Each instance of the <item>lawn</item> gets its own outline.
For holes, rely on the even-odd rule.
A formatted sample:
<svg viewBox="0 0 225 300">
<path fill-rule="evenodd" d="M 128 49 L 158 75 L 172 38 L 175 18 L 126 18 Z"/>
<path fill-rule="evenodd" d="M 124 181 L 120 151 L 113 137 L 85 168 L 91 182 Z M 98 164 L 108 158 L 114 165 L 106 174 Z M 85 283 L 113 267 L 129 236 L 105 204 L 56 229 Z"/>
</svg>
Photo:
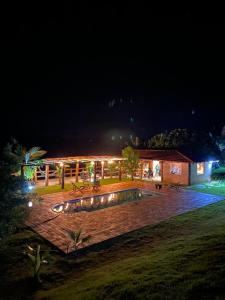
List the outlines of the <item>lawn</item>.
<svg viewBox="0 0 225 300">
<path fill-rule="evenodd" d="M 216 169 L 213 169 L 212 173 L 215 174 L 225 174 L 225 167 L 223 166 L 220 167 Z"/>
<path fill-rule="evenodd" d="M 210 182 L 196 184 L 189 187 L 188 188 L 201 192 L 211 194 L 220 195 L 225 196 L 225 181 L 222 176 L 224 176 L 225 174 L 225 167 L 222 166 L 216 169 L 213 169 L 212 174 L 212 178 L 214 178 L 220 175 L 221 180 L 213 180 Z"/>
<path fill-rule="evenodd" d="M 224 299 L 225 287 L 225 200 L 203 208 L 172 218 L 155 226 L 149 226 L 106 242 L 82 252 L 76 257 L 72 256 L 66 256 L 56 252 L 52 252 L 52 263 L 43 268 L 42 276 L 43 282 L 42 287 L 34 287 L 29 280 L 29 266 L 24 257 L 21 250 L 21 245 L 28 243 L 40 243 L 44 249 L 52 249 L 49 244 L 34 233 L 28 230 L 17 234 L 9 241 L 10 249 L 1 254 L 2 279 L 0 283 L 1 287 L 1 296 L 5 299 L 92 299 L 130 299 Z"/>
<path fill-rule="evenodd" d="M 199 192 L 201 192 L 211 194 L 220 195 L 225 196 L 225 180 L 224 182 L 214 181 L 210 181 L 212 182 L 206 183 L 196 184 L 189 187 L 188 188 L 195 190 Z"/>
<path fill-rule="evenodd" d="M 52 185 L 45 187 L 46 186 L 40 187 L 36 187 L 34 188 L 34 192 L 38 193 L 40 196 L 46 194 L 54 193 L 64 191 L 71 191 L 72 189 L 72 184 L 70 183 L 66 183 L 68 184 L 65 184 L 64 190 L 62 190 L 60 185 Z M 101 184 L 104 185 L 116 183 L 130 181 L 130 179 L 124 178 L 120 181 L 116 178 L 106 178 L 108 179 L 104 179 L 100 180 Z M 77 183 L 77 186 L 84 184 L 82 183 Z"/>
</svg>

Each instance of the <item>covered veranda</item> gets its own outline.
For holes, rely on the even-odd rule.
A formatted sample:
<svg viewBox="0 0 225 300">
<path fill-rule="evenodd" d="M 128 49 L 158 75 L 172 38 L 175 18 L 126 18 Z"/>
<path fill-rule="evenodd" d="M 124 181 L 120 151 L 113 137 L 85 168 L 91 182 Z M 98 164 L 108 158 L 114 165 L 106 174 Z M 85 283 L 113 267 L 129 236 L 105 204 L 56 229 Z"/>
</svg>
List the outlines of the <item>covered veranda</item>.
<svg viewBox="0 0 225 300">
<path fill-rule="evenodd" d="M 80 156 L 68 157 L 48 158 L 44 159 L 40 162 L 30 164 L 21 166 L 21 175 L 24 176 L 24 166 L 35 166 L 35 169 L 33 181 L 39 186 L 47 186 L 56 184 L 60 185 L 63 190 L 65 183 L 72 182 L 96 182 L 96 180 L 110 178 L 117 178 L 122 181 L 123 168 L 122 163 L 125 159 L 121 157 L 117 156 L 105 155 L 100 156 Z"/>
</svg>

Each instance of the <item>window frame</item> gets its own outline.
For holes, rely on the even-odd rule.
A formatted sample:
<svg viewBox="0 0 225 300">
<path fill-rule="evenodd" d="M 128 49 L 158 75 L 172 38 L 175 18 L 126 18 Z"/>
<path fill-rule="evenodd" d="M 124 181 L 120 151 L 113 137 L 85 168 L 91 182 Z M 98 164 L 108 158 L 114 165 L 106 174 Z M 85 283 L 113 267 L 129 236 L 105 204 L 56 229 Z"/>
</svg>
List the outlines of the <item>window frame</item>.
<svg viewBox="0 0 225 300">
<path fill-rule="evenodd" d="M 198 176 L 204 175 L 205 173 L 205 163 L 203 162 L 197 162 L 196 165 L 196 172 Z M 198 165 L 201 165 L 203 167 L 201 169 L 203 170 L 200 174 L 198 170 Z"/>
</svg>

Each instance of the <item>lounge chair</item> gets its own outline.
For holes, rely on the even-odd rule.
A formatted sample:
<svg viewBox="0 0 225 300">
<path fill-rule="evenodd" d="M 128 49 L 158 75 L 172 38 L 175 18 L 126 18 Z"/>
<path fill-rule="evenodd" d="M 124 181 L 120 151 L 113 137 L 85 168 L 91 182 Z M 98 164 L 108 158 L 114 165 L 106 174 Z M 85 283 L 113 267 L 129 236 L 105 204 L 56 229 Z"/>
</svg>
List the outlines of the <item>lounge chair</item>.
<svg viewBox="0 0 225 300">
<path fill-rule="evenodd" d="M 68 194 L 72 194 L 71 195 L 76 193 L 79 192 L 83 194 L 84 191 L 89 189 L 91 187 L 83 185 L 82 186 L 78 186 L 74 183 L 72 183 L 72 191 Z"/>
</svg>

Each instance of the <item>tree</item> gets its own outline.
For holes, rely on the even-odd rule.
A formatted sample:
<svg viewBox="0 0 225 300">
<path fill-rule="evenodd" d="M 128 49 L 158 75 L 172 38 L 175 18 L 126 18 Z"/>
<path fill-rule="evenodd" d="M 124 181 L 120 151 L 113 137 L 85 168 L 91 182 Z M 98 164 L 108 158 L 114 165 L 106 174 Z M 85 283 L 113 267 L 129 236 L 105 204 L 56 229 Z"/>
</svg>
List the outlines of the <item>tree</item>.
<svg viewBox="0 0 225 300">
<path fill-rule="evenodd" d="M 167 135 L 167 142 L 166 144 L 168 148 L 178 148 L 183 147 L 188 144 L 190 143 L 190 138 L 191 134 L 187 129 L 183 129 L 177 128 L 179 129 L 174 129 L 170 131 Z"/>
<path fill-rule="evenodd" d="M 168 148 L 173 149 L 182 147 L 186 145 L 190 142 L 191 133 L 186 129 L 181 129 L 177 128 L 179 129 L 174 129 L 167 133 L 168 132 L 158 134 L 152 137 L 149 142 L 148 145 L 149 148 L 156 149 L 163 149 Z"/>
<path fill-rule="evenodd" d="M 148 142 L 148 146 L 149 148 L 158 149 L 163 148 L 167 148 L 167 134 L 165 133 L 161 133 L 159 134 L 158 134 L 152 137 Z"/>
<path fill-rule="evenodd" d="M 135 171 L 138 167 L 139 163 L 139 156 L 138 152 L 133 149 L 132 147 L 128 146 L 122 150 L 122 155 L 124 159 L 125 157 L 124 165 L 127 172 L 131 177 L 132 181 L 134 179 L 134 175 Z"/>
<path fill-rule="evenodd" d="M 209 135 L 213 143 L 216 145 L 217 149 L 218 150 L 223 161 L 225 160 L 225 127 L 224 125 L 221 131 L 221 134 L 219 135 L 215 135 L 210 132 L 209 131 Z"/>
<path fill-rule="evenodd" d="M 35 161 L 37 163 L 41 163 L 40 158 L 46 154 L 47 152 L 39 147 L 33 147 L 28 150 L 14 139 L 12 139 L 12 141 L 6 145 L 6 146 L 3 150 L 5 158 L 6 158 L 12 162 L 14 162 L 15 170 L 15 172 L 20 172 L 20 165 L 23 164 L 27 164 L 31 163 Z M 33 179 L 34 173 L 36 170 L 36 166 L 25 166 L 24 170 L 24 174 L 26 179 L 29 180 Z"/>
<path fill-rule="evenodd" d="M 2 242 L 11 234 L 24 225 L 25 220 L 29 212 L 28 203 L 29 201 L 34 200 L 35 195 L 27 192 L 25 183 L 21 177 L 14 175 L 18 170 L 18 160 L 16 155 L 12 155 L 8 150 L 12 148 L 8 144 L 3 150 L 0 154 L 0 218 L 0 242 Z"/>
</svg>

